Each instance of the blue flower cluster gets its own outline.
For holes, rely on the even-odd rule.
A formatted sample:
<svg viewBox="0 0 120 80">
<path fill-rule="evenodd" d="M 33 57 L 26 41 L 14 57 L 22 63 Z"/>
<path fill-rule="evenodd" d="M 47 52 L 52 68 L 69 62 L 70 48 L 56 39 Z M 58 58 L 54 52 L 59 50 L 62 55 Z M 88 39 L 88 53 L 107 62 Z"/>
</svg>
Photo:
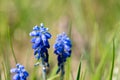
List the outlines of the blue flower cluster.
<svg viewBox="0 0 120 80">
<path fill-rule="evenodd" d="M 58 67 L 59 65 L 58 73 L 60 69 L 64 66 L 64 62 L 65 62 L 67 58 L 71 56 L 71 48 L 72 46 L 70 38 L 63 32 L 63 33 L 58 35 L 56 41 L 56 43 L 54 45 L 54 50 L 55 48 L 54 53 L 59 56 L 58 57 L 57 60 L 58 58 Z"/>
<path fill-rule="evenodd" d="M 32 45 L 33 43 L 32 47 L 34 50 L 34 54 L 36 59 L 39 60 L 41 56 L 41 58 L 42 58 L 44 62 L 48 63 L 48 57 L 49 59 L 48 50 L 46 49 L 50 48 L 49 41 L 47 40 L 51 38 L 51 34 L 48 32 L 48 28 L 45 28 L 42 22 L 40 26 L 41 27 L 37 26 L 33 27 L 33 31 L 32 32 L 31 31 L 29 35 L 34 38 L 31 39 Z"/>
<path fill-rule="evenodd" d="M 12 73 L 17 73 L 13 76 L 13 80 L 27 80 L 27 78 L 29 75 L 27 71 L 25 70 L 23 65 L 17 64 L 16 65 L 17 68 L 13 68 L 9 71 Z"/>
<path fill-rule="evenodd" d="M 46 66 L 48 67 L 49 65 L 48 60 L 49 56 L 48 52 L 48 48 L 50 48 L 49 41 L 47 41 L 51 38 L 51 34 L 48 32 L 48 28 L 45 28 L 42 22 L 40 26 L 37 26 L 37 25 L 33 27 L 33 31 L 29 33 L 31 34 L 28 34 L 32 37 L 31 41 L 33 50 L 34 50 L 34 55 L 37 60 L 39 60 L 41 59 L 42 60 L 43 74 L 43 79 L 47 78 L 45 77 L 46 73 Z M 64 33 L 59 34 L 57 37 L 56 41 L 54 45 L 54 52 L 57 56 L 58 64 L 58 68 L 57 73 L 61 72 L 60 71 L 60 69 L 63 77 L 64 73 L 64 63 L 65 63 L 67 58 L 71 56 L 71 50 L 72 44 L 70 38 L 65 34 L 67 33 L 62 32 Z M 14 77 L 13 75 L 13 80 L 27 80 L 27 78 L 29 75 L 27 71 L 25 70 L 23 65 L 17 64 L 16 65 L 17 68 L 13 68 L 9 71 L 12 73 L 15 73 Z M 39 61 L 34 65 L 39 65 L 40 63 Z"/>
</svg>

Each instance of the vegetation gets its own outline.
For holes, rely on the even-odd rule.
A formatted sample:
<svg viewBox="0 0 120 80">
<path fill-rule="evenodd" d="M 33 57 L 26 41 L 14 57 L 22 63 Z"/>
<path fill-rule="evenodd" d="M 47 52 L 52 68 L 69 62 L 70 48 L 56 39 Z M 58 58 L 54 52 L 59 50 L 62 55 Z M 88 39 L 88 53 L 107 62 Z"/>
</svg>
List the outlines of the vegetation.
<svg viewBox="0 0 120 80">
<path fill-rule="evenodd" d="M 52 39 L 50 39 L 50 42 L 51 46 L 49 50 L 49 62 L 50 66 L 48 70 L 47 71 L 47 80 L 57 80 L 60 78 L 60 74 L 56 75 L 56 70 L 58 69 L 57 64 L 57 58 L 55 54 L 54 53 L 52 45 L 53 46 L 54 45 L 57 34 L 61 33 L 62 32 L 66 32 L 69 36 L 72 41 L 72 53 L 70 58 L 68 58 L 65 64 L 65 71 L 64 80 L 119 80 L 120 78 L 120 74 L 119 69 L 120 65 L 119 60 L 120 62 L 120 56 L 119 52 L 120 44 L 120 8 L 120 1 L 118 0 L 0 0 L 0 65 L 0 80 L 11 80 L 12 76 L 14 76 L 10 73 L 10 69 L 15 67 L 16 63 L 18 62 L 23 65 L 24 65 L 29 74 L 28 80 L 42 80 L 42 73 L 41 67 L 36 66 L 35 68 L 34 63 L 38 62 L 37 61 L 34 57 L 33 51 L 31 48 L 30 38 L 29 34 L 31 31 L 33 26 L 38 25 L 43 22 L 45 26 L 49 28 L 49 33 L 50 31 L 52 35 Z"/>
</svg>

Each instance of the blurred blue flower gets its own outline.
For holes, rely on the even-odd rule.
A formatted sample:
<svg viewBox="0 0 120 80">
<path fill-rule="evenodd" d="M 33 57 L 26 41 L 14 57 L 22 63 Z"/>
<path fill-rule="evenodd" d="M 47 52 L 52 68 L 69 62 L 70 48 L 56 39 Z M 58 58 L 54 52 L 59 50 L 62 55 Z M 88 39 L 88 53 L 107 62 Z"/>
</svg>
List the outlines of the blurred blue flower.
<svg viewBox="0 0 120 80">
<path fill-rule="evenodd" d="M 57 72 L 57 73 L 61 70 L 63 70 L 64 73 L 64 70 L 60 68 L 63 68 L 64 64 L 64 62 L 65 62 L 67 58 L 71 56 L 71 48 L 72 46 L 70 38 L 66 35 L 67 34 L 63 32 L 63 33 L 58 35 L 56 41 L 56 43 L 54 45 L 54 50 L 55 48 L 54 53 L 59 56 L 58 57 L 57 60 L 58 58 L 58 64 L 59 68 Z"/>
<path fill-rule="evenodd" d="M 17 68 L 13 68 L 9 71 L 12 73 L 15 73 L 14 77 L 13 75 L 13 80 L 27 80 L 27 78 L 29 75 L 27 71 L 25 70 L 23 65 L 17 64 L 16 65 Z"/>
<path fill-rule="evenodd" d="M 39 60 L 40 58 L 41 56 L 43 60 L 43 61 L 47 63 L 48 63 L 48 57 L 49 59 L 48 50 L 46 49 L 50 48 L 49 41 L 47 40 L 51 38 L 51 34 L 48 32 L 48 28 L 45 28 L 42 22 L 40 26 L 41 27 L 37 26 L 33 27 L 33 31 L 32 32 L 31 31 L 29 35 L 34 38 L 31 39 L 31 43 L 33 44 L 32 47 L 34 50 L 34 54 L 36 59 Z"/>
</svg>

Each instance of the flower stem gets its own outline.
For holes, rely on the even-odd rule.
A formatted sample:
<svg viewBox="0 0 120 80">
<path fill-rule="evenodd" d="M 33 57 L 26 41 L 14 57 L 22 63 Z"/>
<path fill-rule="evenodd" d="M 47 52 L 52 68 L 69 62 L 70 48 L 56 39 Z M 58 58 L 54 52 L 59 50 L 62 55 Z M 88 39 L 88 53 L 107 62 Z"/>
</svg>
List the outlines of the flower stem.
<svg viewBox="0 0 120 80">
<path fill-rule="evenodd" d="M 42 57 L 42 72 L 43 80 L 47 80 L 46 73 L 46 68 L 45 63 Z"/>
<path fill-rule="evenodd" d="M 42 69 L 43 80 L 47 80 L 46 77 L 46 69 L 44 65 Z"/>
<path fill-rule="evenodd" d="M 64 80 L 64 72 L 65 74 L 64 67 L 64 61 L 63 64 L 61 66 L 61 71 L 60 80 Z"/>
<path fill-rule="evenodd" d="M 64 80 L 64 74 L 63 76 L 61 72 L 60 80 Z"/>
</svg>

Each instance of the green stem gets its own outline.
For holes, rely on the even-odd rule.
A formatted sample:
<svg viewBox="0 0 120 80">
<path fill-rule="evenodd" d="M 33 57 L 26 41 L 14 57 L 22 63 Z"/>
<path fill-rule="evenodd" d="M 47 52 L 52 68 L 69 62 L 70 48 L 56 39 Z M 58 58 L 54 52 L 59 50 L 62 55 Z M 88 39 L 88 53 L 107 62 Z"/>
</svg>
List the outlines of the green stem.
<svg viewBox="0 0 120 80">
<path fill-rule="evenodd" d="M 44 65 L 42 68 L 42 70 L 43 80 L 47 80 L 46 77 L 46 69 Z"/>
<path fill-rule="evenodd" d="M 61 75 L 60 80 L 63 80 L 64 78 L 64 76 L 62 76 Z"/>
<path fill-rule="evenodd" d="M 45 63 L 42 57 L 42 72 L 43 80 L 47 80 L 46 73 L 46 68 Z"/>
<path fill-rule="evenodd" d="M 64 80 L 64 74 L 63 76 L 62 71 L 61 73 L 60 80 Z"/>
<path fill-rule="evenodd" d="M 10 34 L 10 30 L 8 26 L 8 36 L 10 44 L 10 47 L 12 51 L 12 54 L 14 58 L 16 65 L 17 63 L 17 61 L 14 51 L 11 38 Z"/>
<path fill-rule="evenodd" d="M 64 61 L 63 64 L 61 66 L 61 71 L 60 80 L 64 80 Z"/>
</svg>

